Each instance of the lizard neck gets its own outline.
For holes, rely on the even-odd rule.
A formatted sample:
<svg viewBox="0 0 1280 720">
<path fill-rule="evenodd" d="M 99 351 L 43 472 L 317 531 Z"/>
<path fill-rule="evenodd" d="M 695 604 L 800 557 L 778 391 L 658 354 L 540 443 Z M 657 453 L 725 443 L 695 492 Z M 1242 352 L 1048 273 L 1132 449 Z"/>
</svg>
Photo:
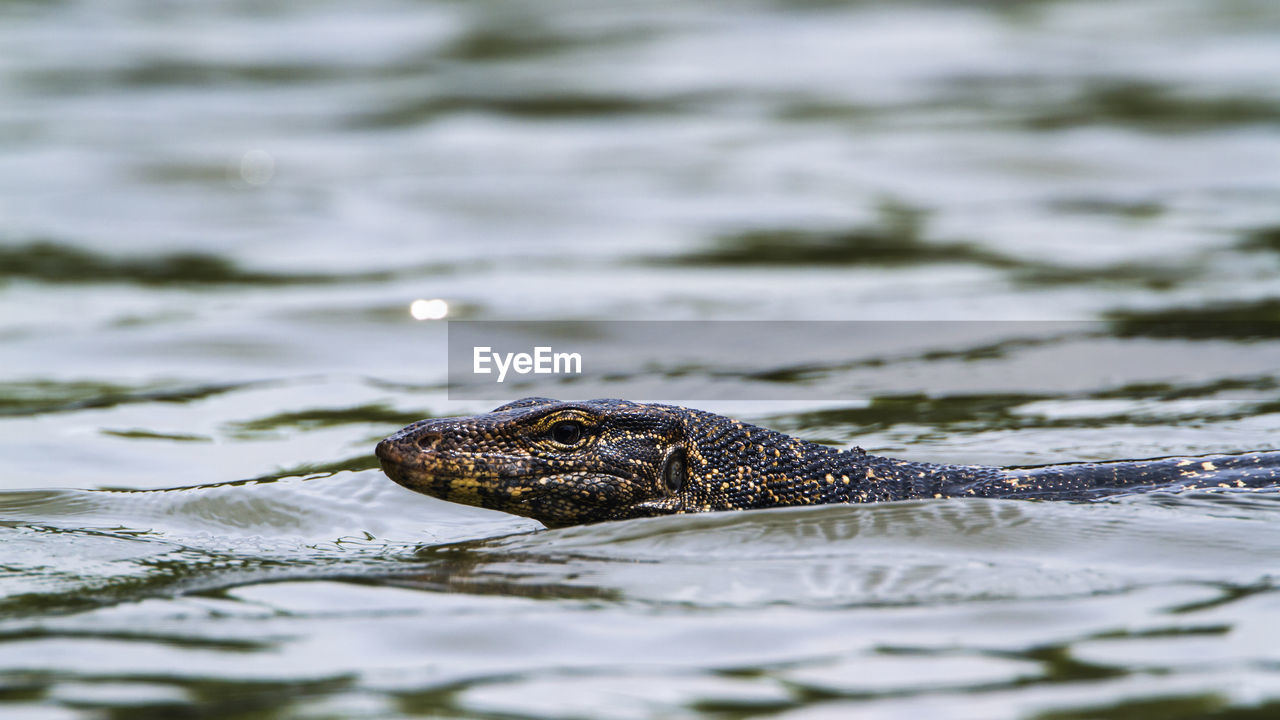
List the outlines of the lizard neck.
<svg viewBox="0 0 1280 720">
<path fill-rule="evenodd" d="M 950 488 L 980 481 L 999 473 L 995 468 L 918 463 L 867 454 L 860 448 L 842 450 L 806 441 L 779 432 L 704 413 L 694 411 L 687 427 L 690 485 L 683 498 L 686 511 L 745 509 L 843 502 L 873 502 L 947 496 Z"/>
</svg>

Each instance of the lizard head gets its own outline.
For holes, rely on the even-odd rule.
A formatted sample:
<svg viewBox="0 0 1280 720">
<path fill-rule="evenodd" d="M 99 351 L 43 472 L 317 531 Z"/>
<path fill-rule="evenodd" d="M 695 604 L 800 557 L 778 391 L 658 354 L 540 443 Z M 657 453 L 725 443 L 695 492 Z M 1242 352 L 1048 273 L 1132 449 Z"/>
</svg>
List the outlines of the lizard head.
<svg viewBox="0 0 1280 720">
<path fill-rule="evenodd" d="M 444 500 L 503 511 L 535 519 L 550 527 L 681 512 L 687 484 L 688 462 L 683 408 L 618 400 L 563 402 L 542 398 L 526 398 L 478 416 L 431 419 L 415 423 L 377 444 L 376 452 L 384 472 L 401 486 Z"/>
</svg>

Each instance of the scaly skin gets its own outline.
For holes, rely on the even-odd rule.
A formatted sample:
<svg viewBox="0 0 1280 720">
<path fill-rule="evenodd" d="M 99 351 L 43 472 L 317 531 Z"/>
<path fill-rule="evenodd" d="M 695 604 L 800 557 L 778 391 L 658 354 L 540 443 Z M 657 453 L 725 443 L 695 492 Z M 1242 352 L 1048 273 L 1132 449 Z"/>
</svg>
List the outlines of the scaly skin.
<svg viewBox="0 0 1280 720">
<path fill-rule="evenodd" d="M 376 451 L 385 474 L 406 488 L 449 501 L 499 510 L 536 519 L 550 527 L 668 514 L 834 503 L 860 503 L 923 498 L 964 497 L 1083 500 L 1138 490 L 1274 486 L 1280 483 L 1280 451 L 1196 457 L 1016 468 L 918 463 L 867 454 L 859 448 L 841 451 L 702 411 L 677 406 L 610 400 L 563 402 L 542 398 L 529 398 L 504 405 L 483 416 L 420 420 L 378 444 Z"/>
</svg>

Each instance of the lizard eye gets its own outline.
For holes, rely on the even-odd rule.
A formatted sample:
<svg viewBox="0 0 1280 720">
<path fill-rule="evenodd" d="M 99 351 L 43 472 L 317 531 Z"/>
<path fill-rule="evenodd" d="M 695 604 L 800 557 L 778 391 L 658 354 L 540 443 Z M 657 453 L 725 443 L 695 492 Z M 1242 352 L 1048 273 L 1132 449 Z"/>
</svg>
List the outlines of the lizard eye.
<svg viewBox="0 0 1280 720">
<path fill-rule="evenodd" d="M 685 452 L 681 447 L 668 454 L 662 473 L 662 480 L 665 490 L 669 493 L 674 495 L 682 489 L 686 479 L 686 457 Z"/>
<path fill-rule="evenodd" d="M 559 421 L 550 427 L 550 436 L 556 443 L 567 446 L 572 446 L 578 443 L 583 435 L 583 423 L 571 420 Z"/>
</svg>

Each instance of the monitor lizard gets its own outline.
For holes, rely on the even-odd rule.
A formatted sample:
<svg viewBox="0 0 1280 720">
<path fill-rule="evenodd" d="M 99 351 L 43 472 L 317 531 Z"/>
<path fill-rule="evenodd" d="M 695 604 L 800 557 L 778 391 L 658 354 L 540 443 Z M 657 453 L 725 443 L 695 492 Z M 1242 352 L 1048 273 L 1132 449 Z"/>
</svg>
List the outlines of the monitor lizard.
<svg viewBox="0 0 1280 720">
<path fill-rule="evenodd" d="M 428 419 L 412 424 L 377 444 L 376 453 L 386 474 L 399 485 L 443 500 L 494 509 L 532 518 L 550 527 L 660 515 L 836 503 L 865 503 L 926 498 L 978 497 L 1019 499 L 1086 500 L 1136 491 L 1274 487 L 1280 485 L 1280 451 L 1017 467 L 923 463 L 868 454 L 860 448 L 840 450 L 694 408 L 611 399 L 571 402 L 526 397 L 479 416 Z"/>
</svg>

